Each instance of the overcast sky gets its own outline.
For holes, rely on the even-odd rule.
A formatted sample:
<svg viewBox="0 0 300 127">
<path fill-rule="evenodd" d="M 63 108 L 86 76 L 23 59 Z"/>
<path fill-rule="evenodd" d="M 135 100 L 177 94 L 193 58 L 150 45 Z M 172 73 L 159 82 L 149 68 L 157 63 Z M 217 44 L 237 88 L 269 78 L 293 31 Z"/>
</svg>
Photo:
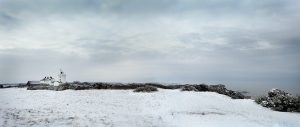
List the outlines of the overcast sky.
<svg viewBox="0 0 300 127">
<path fill-rule="evenodd" d="M 300 0 L 294 0 L 156 0 L 0 0 L 0 82 L 25 82 L 29 80 L 38 80 L 47 75 L 56 76 L 61 67 L 66 72 L 68 81 L 103 81 L 126 82 L 207 83 L 218 83 L 231 84 L 242 87 L 251 87 L 255 85 L 267 86 L 283 85 L 290 88 L 295 88 L 300 91 Z"/>
</svg>

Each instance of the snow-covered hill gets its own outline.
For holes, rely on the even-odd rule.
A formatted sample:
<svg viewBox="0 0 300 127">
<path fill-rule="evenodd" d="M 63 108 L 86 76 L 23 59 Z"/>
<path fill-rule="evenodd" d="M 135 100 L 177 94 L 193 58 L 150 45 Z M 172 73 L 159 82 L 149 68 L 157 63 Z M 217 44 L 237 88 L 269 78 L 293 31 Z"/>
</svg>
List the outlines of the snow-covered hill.
<svg viewBox="0 0 300 127">
<path fill-rule="evenodd" d="M 247 99 L 239 100 L 234 100 L 226 96 L 210 92 L 182 92 L 178 90 L 164 90 L 160 89 L 159 92 L 149 93 L 135 93 L 130 90 L 88 90 L 76 91 L 72 90 L 60 91 L 51 91 L 43 90 L 29 91 L 23 88 L 12 88 L 8 89 L 0 89 L 0 127 L 21 126 L 83 126 L 132 127 L 150 127 L 154 126 L 159 127 L 234 127 L 300 127 L 300 113 L 287 113 L 272 111 L 256 104 L 251 100 Z"/>
</svg>

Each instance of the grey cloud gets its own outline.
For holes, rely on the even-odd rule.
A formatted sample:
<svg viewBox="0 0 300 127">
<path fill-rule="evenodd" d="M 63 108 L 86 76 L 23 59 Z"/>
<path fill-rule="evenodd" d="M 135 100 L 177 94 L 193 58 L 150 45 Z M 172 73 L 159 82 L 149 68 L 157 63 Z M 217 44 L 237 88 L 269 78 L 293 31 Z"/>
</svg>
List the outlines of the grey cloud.
<svg viewBox="0 0 300 127">
<path fill-rule="evenodd" d="M 1 0 L 0 7 L 0 80 L 6 82 L 31 80 L 48 73 L 54 74 L 56 69 L 63 68 L 70 74 L 69 80 L 118 81 L 189 82 L 228 83 L 237 86 L 256 84 L 263 84 L 276 86 L 287 82 L 288 86 L 295 86 L 299 83 L 300 47 L 299 43 L 300 23 L 300 2 L 296 0 L 266 0 L 262 1 L 244 0 L 239 1 L 233 0 L 223 0 L 219 1 L 205 0 L 104 0 L 47 0 L 41 1 L 25 0 Z"/>
<path fill-rule="evenodd" d="M 167 14 L 185 13 L 196 12 L 205 12 L 211 14 L 221 15 L 226 14 L 241 14 L 239 13 L 248 14 L 260 14 L 266 15 L 275 13 L 280 15 L 285 14 L 290 14 L 299 10 L 297 4 L 299 5 L 299 1 L 295 0 L 276 0 L 254 1 L 244 0 L 240 1 L 230 0 L 215 1 L 207 0 L 196 1 L 192 0 L 154 0 L 150 1 L 144 0 L 113 0 L 115 1 L 107 0 L 66 0 L 36 1 L 30 0 L 26 1 L 18 0 L 4 0 L 1 4 L 2 11 L 4 11 L 15 14 L 25 13 L 42 14 L 77 14 L 82 12 L 103 13 L 101 12 L 112 13 L 110 12 L 128 15 L 134 15 L 139 14 L 143 15 L 148 14 L 160 15 Z"/>
<path fill-rule="evenodd" d="M 91 61 L 92 62 L 96 62 L 100 64 L 110 64 L 128 60 L 144 61 L 159 60 L 165 58 L 167 54 L 163 54 L 162 52 L 154 52 L 146 48 L 139 47 L 134 45 L 130 44 L 130 39 L 138 36 L 140 35 L 136 35 L 133 37 L 127 37 L 114 40 L 88 39 L 80 39 L 72 43 L 74 46 L 79 47 L 86 49 L 87 52 Z"/>
<path fill-rule="evenodd" d="M 16 14 L 24 14 L 28 13 L 39 14 L 50 14 L 55 13 L 53 14 L 77 13 L 87 11 L 95 10 L 97 9 L 101 6 L 100 1 L 94 0 L 65 0 L 61 1 L 61 0 L 41 1 L 37 1 L 31 0 L 27 1 L 19 0 L 8 0 L 10 1 L 5 1 L 1 3 L 2 11 L 5 11 L 9 13 Z"/>
<path fill-rule="evenodd" d="M 10 30 L 10 28 L 14 28 L 18 26 L 19 26 L 19 21 L 18 19 L 11 16 L 5 13 L 1 13 L 1 10 L 0 12 L 0 27 L 1 29 Z"/>
</svg>

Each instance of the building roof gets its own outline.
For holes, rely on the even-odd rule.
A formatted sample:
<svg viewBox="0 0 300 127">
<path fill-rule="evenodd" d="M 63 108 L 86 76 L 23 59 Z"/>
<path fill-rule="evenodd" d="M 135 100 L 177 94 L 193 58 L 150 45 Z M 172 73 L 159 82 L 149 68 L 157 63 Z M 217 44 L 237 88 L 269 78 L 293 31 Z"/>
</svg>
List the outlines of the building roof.
<svg viewBox="0 0 300 127">
<path fill-rule="evenodd" d="M 39 81 L 49 81 L 54 80 L 54 78 L 50 76 L 51 77 L 45 77 L 41 80 Z"/>
</svg>

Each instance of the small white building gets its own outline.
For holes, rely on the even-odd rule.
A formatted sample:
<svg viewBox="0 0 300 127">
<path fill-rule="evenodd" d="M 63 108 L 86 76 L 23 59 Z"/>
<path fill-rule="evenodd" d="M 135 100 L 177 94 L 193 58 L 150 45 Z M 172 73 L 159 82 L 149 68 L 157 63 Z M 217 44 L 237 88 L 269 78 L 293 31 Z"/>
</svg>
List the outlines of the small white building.
<svg viewBox="0 0 300 127">
<path fill-rule="evenodd" d="M 50 76 L 51 77 L 44 77 L 41 81 L 40 79 L 40 84 L 45 84 L 54 85 L 55 79 Z"/>
<path fill-rule="evenodd" d="M 51 76 L 45 77 L 39 81 L 28 81 L 27 85 L 33 85 L 44 84 L 57 86 L 61 84 L 66 83 L 66 75 L 61 69 L 60 72 L 58 76 L 58 80 L 56 80 Z"/>
</svg>

